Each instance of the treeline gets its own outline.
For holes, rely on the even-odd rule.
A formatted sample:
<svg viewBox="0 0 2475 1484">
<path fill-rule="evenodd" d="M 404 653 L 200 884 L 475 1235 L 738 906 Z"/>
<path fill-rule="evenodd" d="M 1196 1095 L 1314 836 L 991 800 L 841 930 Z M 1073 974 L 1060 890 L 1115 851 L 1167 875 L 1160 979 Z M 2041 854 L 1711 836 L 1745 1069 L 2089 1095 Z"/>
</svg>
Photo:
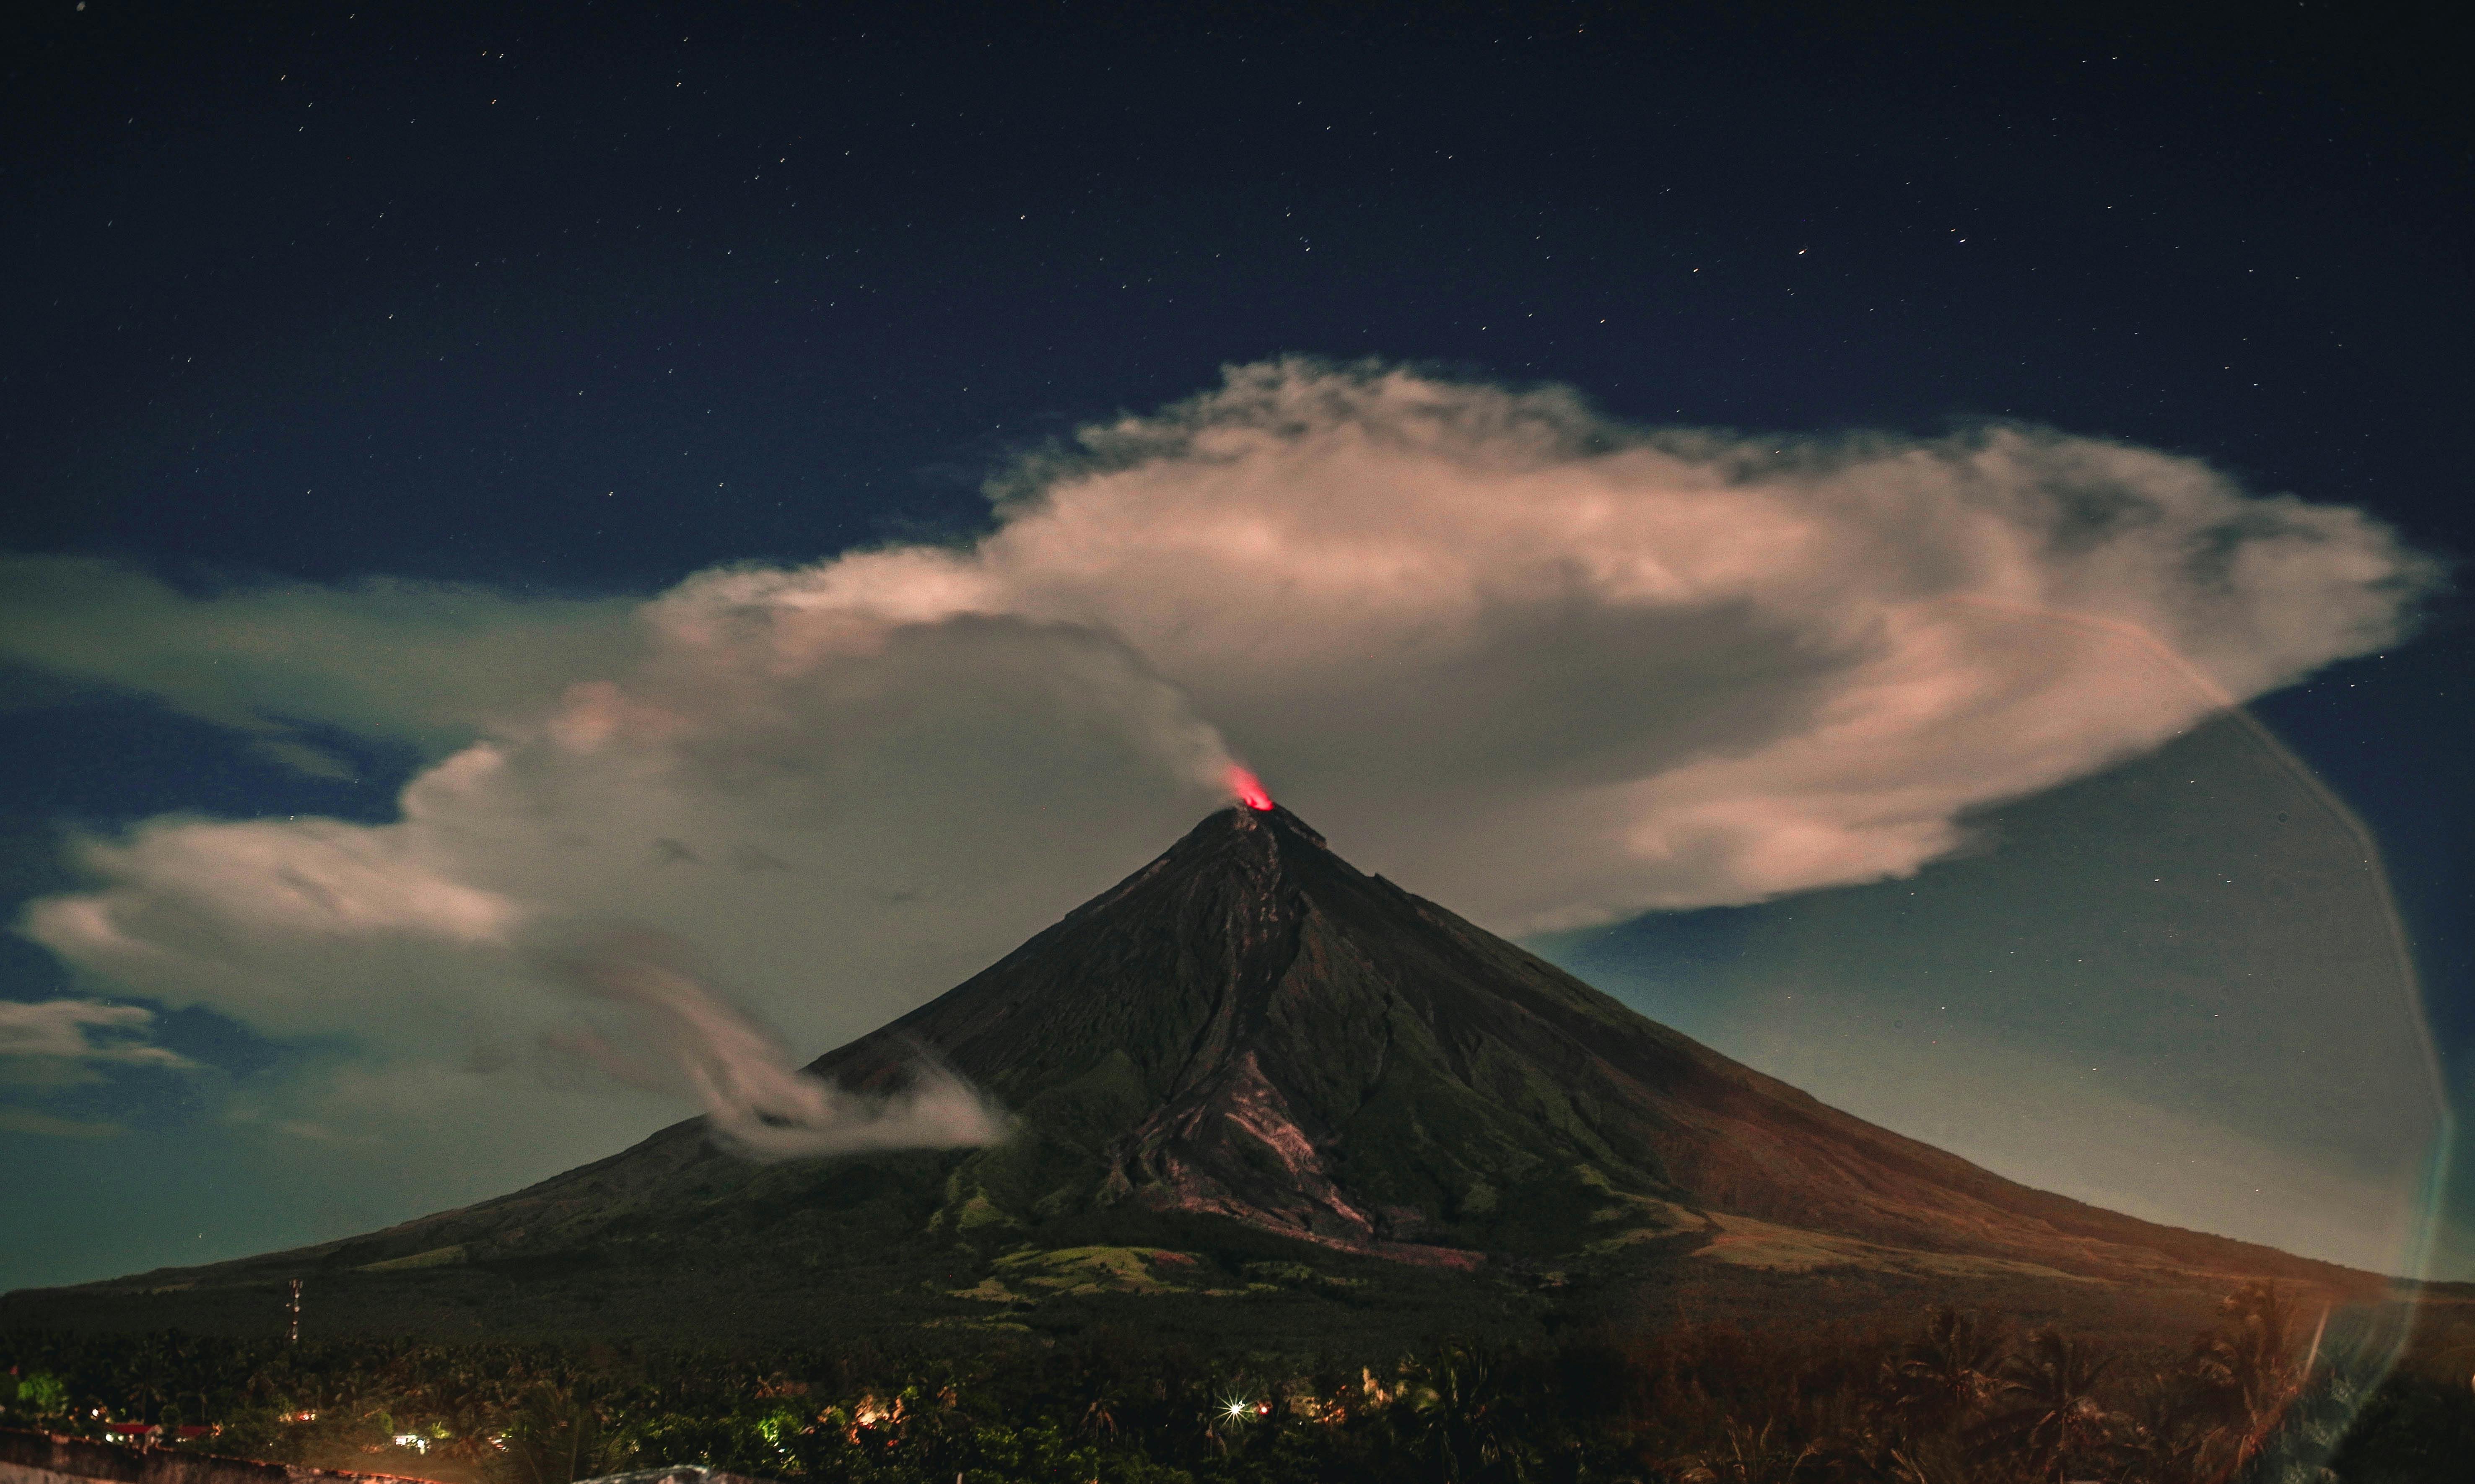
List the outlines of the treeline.
<svg viewBox="0 0 2475 1484">
<path fill-rule="evenodd" d="M 1453 1343 L 1382 1367 L 1239 1362 L 1109 1339 L 937 1362 L 871 1349 L 725 1355 L 640 1347 L 382 1342 L 281 1344 L 181 1335 L 0 1334 L 0 1413 L 8 1423 L 100 1438 L 110 1422 L 216 1427 L 187 1449 L 485 1484 L 553 1484 L 637 1468 L 687 1462 L 784 1480 L 996 1481 L 1630 1480 L 1705 1484 L 2017 1484 L 2069 1479 L 2144 1484 L 2414 1484 L 2461 1477 L 2475 1454 L 2475 1397 L 2463 1377 L 2371 1374 L 2299 1327 L 2290 1302 L 2266 1284 L 2230 1296 L 2218 1325 L 2170 1355 L 2108 1354 L 2051 1329 L 2014 1335 L 1987 1317 L 1937 1309 L 1907 1333 L 1841 1330 L 1780 1338 L 1712 1326 L 1639 1335 L 1601 1329 L 1522 1348 Z"/>
</svg>

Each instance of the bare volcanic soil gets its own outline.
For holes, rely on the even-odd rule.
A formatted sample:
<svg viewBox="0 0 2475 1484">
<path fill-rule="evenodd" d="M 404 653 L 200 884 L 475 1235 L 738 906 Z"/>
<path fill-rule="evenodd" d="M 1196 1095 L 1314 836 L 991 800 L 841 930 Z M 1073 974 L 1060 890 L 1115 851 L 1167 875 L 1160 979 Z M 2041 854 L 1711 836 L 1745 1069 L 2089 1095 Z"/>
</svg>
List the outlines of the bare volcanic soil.
<svg viewBox="0 0 2475 1484">
<path fill-rule="evenodd" d="M 1717 1318 L 1803 1324 L 1946 1302 L 1981 1303 L 2125 1338 L 2181 1339 L 2232 1286 L 2258 1276 L 2336 1298 L 2375 1298 L 2380 1279 L 2244 1243 L 2148 1224 L 2023 1186 L 1835 1110 L 1658 1025 L 1519 948 L 1346 862 L 1284 808 L 1217 812 L 1150 864 L 947 994 L 812 1065 L 852 1090 L 899 1091 L 930 1057 L 984 1088 L 1015 1116 L 1014 1136 L 991 1148 L 753 1163 L 712 1144 L 700 1120 L 672 1126 L 624 1153 L 499 1199 L 317 1248 L 0 1299 L 0 1324 L 276 1333 L 288 1278 L 308 1280 L 308 1327 L 325 1332 L 699 1336 L 887 1335 L 961 1345 L 1108 1326 L 1251 1348 L 1393 1348 L 1442 1332 L 1517 1332 L 1569 1318 Z"/>
</svg>

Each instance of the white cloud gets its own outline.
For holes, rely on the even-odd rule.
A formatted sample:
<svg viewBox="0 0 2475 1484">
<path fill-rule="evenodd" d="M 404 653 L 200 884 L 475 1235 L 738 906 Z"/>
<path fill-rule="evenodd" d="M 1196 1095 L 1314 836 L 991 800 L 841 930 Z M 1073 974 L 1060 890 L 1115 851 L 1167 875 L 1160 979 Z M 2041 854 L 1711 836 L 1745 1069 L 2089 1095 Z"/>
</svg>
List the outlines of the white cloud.
<svg viewBox="0 0 2475 1484">
<path fill-rule="evenodd" d="M 162 820 L 80 850 L 96 888 L 37 904 L 25 930 L 74 964 L 172 1003 L 206 1002 L 275 1034 L 355 1036 L 410 1064 L 533 1065 L 522 1052 L 576 1009 L 527 968 L 527 955 L 600 924 L 638 924 L 698 944 L 722 983 L 808 1053 L 863 1032 L 964 977 L 1159 849 L 1209 806 L 1233 753 L 1355 860 L 1509 933 L 1902 875 L 1961 844 L 1967 810 L 2046 788 L 2155 745 L 2220 708 L 2394 639 L 2434 570 L 2359 511 L 2247 493 L 2194 460 L 2033 428 L 1995 427 L 1932 441 L 1884 436 L 1759 439 L 1614 425 L 1565 393 L 1451 383 L 1394 369 L 1289 362 L 1235 369 L 1223 388 L 1151 417 L 1126 417 L 1008 476 L 993 534 L 967 547 L 891 546 L 799 568 L 708 572 L 642 605 L 525 603 L 461 589 L 286 587 L 184 599 L 107 568 L 18 559 L 1 625 L 18 661 L 145 691 L 235 726 L 281 715 L 438 745 L 482 734 L 414 779 L 398 823 Z"/>
<path fill-rule="evenodd" d="M 155 1012 L 142 1007 L 112 1005 L 85 1000 L 63 999 L 40 1003 L 0 1002 L 0 1058 L 51 1059 L 182 1067 L 194 1063 L 169 1050 L 135 1037 L 154 1022 Z"/>
<path fill-rule="evenodd" d="M 1610 426 L 1566 396 L 1440 384 L 1404 373 L 1285 364 L 1242 369 L 1217 394 L 1086 435 L 1086 455 L 1036 471 L 1001 530 L 973 551 L 857 555 L 799 573 L 727 573 L 687 584 L 673 603 L 728 591 L 797 605 L 886 601 L 1084 621 L 1117 635 L 1192 696 L 1283 796 L 1369 859 L 1500 927 L 1528 930 L 1901 874 L 1959 843 L 1954 818 L 1969 807 L 2043 789 L 2154 744 L 2210 712 L 2395 636 L 2404 600 L 2431 572 L 2356 511 L 2250 497 L 2196 462 L 2104 442 L 2008 427 L 1929 442 L 1882 437 L 1741 440 Z"/>
</svg>

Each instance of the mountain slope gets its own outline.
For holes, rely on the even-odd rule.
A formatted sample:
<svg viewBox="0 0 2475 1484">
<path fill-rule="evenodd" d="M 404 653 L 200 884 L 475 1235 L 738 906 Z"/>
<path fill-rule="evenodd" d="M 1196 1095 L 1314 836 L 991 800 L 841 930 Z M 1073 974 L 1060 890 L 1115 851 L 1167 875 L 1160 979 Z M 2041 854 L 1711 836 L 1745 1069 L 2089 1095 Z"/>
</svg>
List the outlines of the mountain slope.
<svg viewBox="0 0 2475 1484">
<path fill-rule="evenodd" d="M 1272 1230 L 1412 1260 L 1463 1260 L 1461 1253 L 1564 1251 L 1629 1207 L 1654 1227 L 1710 1209 L 1887 1244 L 2017 1256 L 2090 1273 L 2180 1264 L 2276 1264 L 2278 1255 L 2135 1221 L 2004 1180 L 1941 1151 L 1866 1124 L 1669 1031 L 1524 951 L 1381 879 L 1359 874 L 1286 809 L 1215 814 L 1151 864 L 943 997 L 816 1062 L 814 1070 L 858 1086 L 892 1086 L 921 1046 L 1024 1114 L 1024 1136 L 969 1171 L 993 1211 L 1064 1210 L 1085 1202 L 1218 1213 Z"/>
</svg>

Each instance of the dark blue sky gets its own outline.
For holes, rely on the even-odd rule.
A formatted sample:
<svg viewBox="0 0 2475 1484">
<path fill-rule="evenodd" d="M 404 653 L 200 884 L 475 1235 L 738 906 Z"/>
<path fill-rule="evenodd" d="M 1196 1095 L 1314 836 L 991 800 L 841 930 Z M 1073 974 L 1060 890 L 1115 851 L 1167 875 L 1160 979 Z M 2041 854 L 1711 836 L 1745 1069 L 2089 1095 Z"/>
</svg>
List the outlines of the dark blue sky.
<svg viewBox="0 0 2475 1484">
<path fill-rule="evenodd" d="M 1287 353 L 1399 357 L 1478 377 L 1569 383 L 1619 418 L 1798 432 L 1871 426 L 1927 434 L 1996 417 L 2198 454 L 2261 489 L 2364 506 L 2451 560 L 2475 546 L 2464 472 L 2471 129 L 2437 9 L 2372 20 L 2321 7 L 2259 10 L 2228 29 L 2134 9 L 2040 22 L 1823 7 L 1643 15 L 1636 7 L 529 7 L 180 6 L 44 0 L 5 23 L 0 107 L 0 550 L 120 558 L 199 592 L 237 579 L 403 576 L 584 595 L 649 594 L 715 562 L 809 560 L 864 542 L 968 533 L 988 520 L 979 482 L 1013 452 L 1123 408 L 1146 409 L 1212 384 L 1221 366 Z M 2443 596 L 2419 639 L 2264 700 L 2256 710 L 2375 826 L 2389 854 L 2449 1058 L 2475 1058 L 2474 635 L 2460 598 Z M 25 672 L 0 747 L 0 883 L 11 903 L 66 885 L 59 835 L 175 811 L 385 818 L 415 760 L 336 735 L 355 780 L 305 777 L 208 723 Z M 130 1070 L 90 1094 L 104 1111 L 177 1133 L 201 1094 L 180 1080 Z M 232 1075 L 317 1049 L 274 1045 L 195 1011 L 164 1039 Z M 184 1256 L 143 1222 L 109 1252 L 7 1254 L 28 1276 L 89 1275 Z M 6 1136 L 0 1156 L 45 1163 L 48 1199 L 123 1211 L 31 1137 Z M 0 942 L 0 996 L 42 1000 L 68 983 L 45 954 Z M 400 1216 L 376 1197 L 336 1221 Z"/>
</svg>

